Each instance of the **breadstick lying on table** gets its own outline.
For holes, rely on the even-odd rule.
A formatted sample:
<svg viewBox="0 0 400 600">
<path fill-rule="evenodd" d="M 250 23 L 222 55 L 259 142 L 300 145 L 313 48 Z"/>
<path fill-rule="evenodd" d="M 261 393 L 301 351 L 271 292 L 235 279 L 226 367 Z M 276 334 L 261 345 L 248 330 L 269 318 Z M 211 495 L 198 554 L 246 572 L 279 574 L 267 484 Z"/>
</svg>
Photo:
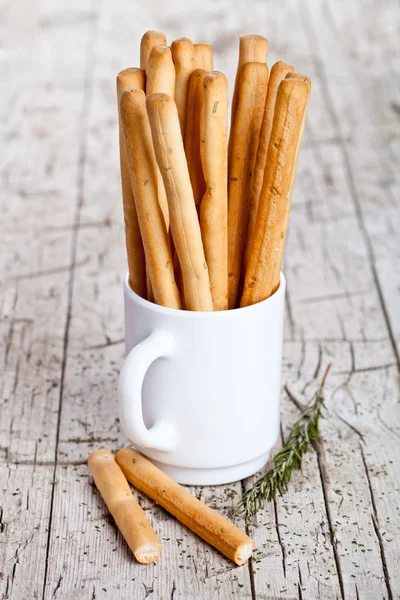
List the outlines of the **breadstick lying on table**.
<svg viewBox="0 0 400 600">
<path fill-rule="evenodd" d="M 196 69 L 190 76 L 187 102 L 186 125 L 185 129 L 184 146 L 194 198 L 196 206 L 199 206 L 205 191 L 205 182 L 200 155 L 200 130 L 201 112 L 203 100 L 203 83 L 208 71 L 201 69 Z"/>
<path fill-rule="evenodd" d="M 194 56 L 194 44 L 187 38 L 180 38 L 172 42 L 171 47 L 172 58 L 174 62 L 176 75 L 175 90 L 175 100 L 178 111 L 180 125 L 181 129 L 182 137 L 184 137 L 185 131 L 186 119 L 187 101 L 190 76 L 195 69 Z"/>
<path fill-rule="evenodd" d="M 159 469 L 143 456 L 131 448 L 125 447 L 116 454 L 116 460 L 128 480 L 138 489 L 143 492 L 159 504 L 186 526 L 238 565 L 243 565 L 251 555 L 254 545 L 253 540 L 237 527 L 220 514 L 203 503 Z"/>
<path fill-rule="evenodd" d="M 256 157 L 260 131 L 264 111 L 268 78 L 268 65 L 255 62 L 243 64 L 240 80 L 238 105 L 232 138 L 228 187 L 229 204 L 228 209 L 228 289 L 229 309 L 235 308 L 237 304 L 239 288 L 241 277 L 249 209 L 249 203 L 253 178 L 254 165 Z"/>
<path fill-rule="evenodd" d="M 132 495 L 129 485 L 121 469 L 115 461 L 114 456 L 109 450 L 100 449 L 91 453 L 88 459 L 88 466 L 97 487 L 101 495 L 116 523 L 118 528 L 138 562 L 148 564 L 156 561 L 161 551 L 161 544 L 143 510 Z"/>
<path fill-rule="evenodd" d="M 228 235 L 227 222 L 228 208 L 227 185 L 227 130 L 228 108 L 228 81 L 223 73 L 216 71 L 211 73 L 204 78 L 203 89 L 204 94 L 201 118 L 201 159 L 206 185 L 206 191 L 200 205 L 200 221 L 203 244 L 210 277 L 211 289 L 214 310 L 227 310 L 228 306 Z"/>
<path fill-rule="evenodd" d="M 175 87 L 175 69 L 170 49 L 166 46 L 157 45 L 152 48 L 148 61 L 146 88 L 146 95 L 150 95 L 153 93 L 166 93 L 173 96 Z M 169 212 L 167 199 L 165 189 L 161 175 L 157 166 L 158 198 L 165 220 L 167 231 L 169 231 Z"/>
<path fill-rule="evenodd" d="M 146 99 L 143 90 L 128 90 L 121 95 L 120 108 L 126 143 L 126 148 L 137 212 L 146 258 L 146 265 L 156 303 L 165 307 L 180 309 L 181 305 L 179 292 L 175 282 L 172 257 L 166 228 L 157 193 L 157 171 L 150 129 L 146 109 Z"/>
<path fill-rule="evenodd" d="M 182 272 L 186 309 L 200 311 L 213 311 L 208 271 L 202 242 L 200 228 L 184 151 L 177 108 L 172 97 L 165 94 L 154 94 L 147 97 L 147 107 L 156 157 L 163 179 L 167 194 L 173 239 Z"/>
<path fill-rule="evenodd" d="M 293 66 L 279 60 L 271 69 L 268 85 L 268 90 L 265 107 L 255 168 L 253 184 L 250 201 L 250 208 L 246 239 L 246 244 L 244 262 L 244 273 L 247 266 L 248 260 L 248 255 L 256 221 L 259 199 L 263 183 L 269 141 L 271 133 L 277 92 L 280 83 L 286 76 L 286 75 L 294 70 Z"/>
<path fill-rule="evenodd" d="M 273 288 L 272 293 L 278 289 L 280 282 L 280 274 L 285 244 L 289 223 L 290 212 L 293 189 L 296 175 L 296 167 L 304 131 L 308 103 L 311 90 L 311 80 L 307 77 L 303 75 L 295 73 L 289 73 L 286 77 L 286 79 L 296 79 L 305 83 L 308 89 L 308 94 L 306 107 L 303 116 L 300 133 L 297 144 L 294 163 L 287 201 L 286 211 L 281 233 L 281 243 L 280 245 L 273 277 Z"/>
<path fill-rule="evenodd" d="M 276 100 L 274 120 L 269 144 L 265 175 L 259 203 L 256 223 L 250 249 L 241 303 L 242 307 L 254 304 L 267 298 L 272 294 L 274 287 L 274 272 L 283 240 L 281 234 L 284 222 L 292 178 L 296 158 L 298 154 L 298 144 L 301 133 L 304 115 L 308 100 L 308 85 L 302 81 L 295 79 L 284 79 L 279 86 Z"/>
<path fill-rule="evenodd" d="M 240 37 L 239 48 L 239 53 L 237 70 L 235 79 L 234 90 L 232 99 L 230 132 L 228 157 L 231 153 L 232 137 L 234 126 L 239 97 L 239 86 L 242 66 L 246 63 L 251 62 L 257 62 L 265 64 L 268 56 L 268 40 L 262 36 L 253 34 Z"/>
<path fill-rule="evenodd" d="M 148 31 L 142 36 L 140 48 L 140 67 L 147 72 L 148 66 L 148 62 L 151 51 L 154 45 L 161 45 L 166 46 L 167 44 L 166 36 L 161 32 L 153 31 Z"/>
<path fill-rule="evenodd" d="M 213 55 L 212 46 L 208 44 L 194 44 L 194 65 L 195 69 L 203 69 L 207 71 L 213 71 Z"/>
<path fill-rule="evenodd" d="M 145 85 L 145 71 L 135 68 L 129 68 L 120 72 L 117 76 L 117 96 L 119 123 L 120 168 L 125 228 L 126 245 L 130 286 L 140 297 L 147 298 L 145 257 L 133 194 L 129 170 L 126 153 L 126 148 L 119 107 L 120 105 L 120 97 L 125 90 L 133 87 L 135 88 L 144 89 Z"/>
</svg>

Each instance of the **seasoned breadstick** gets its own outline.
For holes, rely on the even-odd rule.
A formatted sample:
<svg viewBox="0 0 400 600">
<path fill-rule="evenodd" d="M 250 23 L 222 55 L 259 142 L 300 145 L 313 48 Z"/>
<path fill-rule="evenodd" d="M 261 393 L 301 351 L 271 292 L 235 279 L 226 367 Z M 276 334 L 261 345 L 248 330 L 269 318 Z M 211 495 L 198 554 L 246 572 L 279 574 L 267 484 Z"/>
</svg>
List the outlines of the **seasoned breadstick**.
<svg viewBox="0 0 400 600">
<path fill-rule="evenodd" d="M 226 310 L 228 306 L 228 272 L 227 219 L 228 206 L 227 189 L 227 129 L 228 107 L 228 81 L 223 73 L 216 71 L 206 76 L 204 80 L 204 95 L 201 119 L 201 158 L 206 184 L 206 192 L 201 202 L 200 213 L 200 223 L 205 255 L 210 275 L 211 291 L 214 310 Z"/>
<path fill-rule="evenodd" d="M 162 32 L 152 31 L 148 31 L 142 36 L 140 48 L 140 67 L 147 72 L 149 56 L 153 46 L 157 45 L 161 45 L 166 46 L 167 44 L 166 36 Z"/>
<path fill-rule="evenodd" d="M 170 49 L 166 46 L 156 45 L 151 50 L 148 62 L 146 89 L 146 96 L 155 93 L 166 93 L 173 96 L 175 87 L 175 69 Z M 161 175 L 157 166 L 158 198 L 165 220 L 167 231 L 169 231 L 169 215 L 168 204 L 165 189 Z"/>
<path fill-rule="evenodd" d="M 117 96 L 119 120 L 120 167 L 124 217 L 127 255 L 130 286 L 140 297 L 147 298 L 146 277 L 145 256 L 137 216 L 135 203 L 133 195 L 128 164 L 126 154 L 126 150 L 119 108 L 121 95 L 126 89 L 133 88 L 145 89 L 145 71 L 135 68 L 129 68 L 120 72 L 117 77 Z"/>
<path fill-rule="evenodd" d="M 296 167 L 304 130 L 308 103 L 311 90 L 311 80 L 307 77 L 303 75 L 295 73 L 289 73 L 286 77 L 286 79 L 297 79 L 304 82 L 307 86 L 308 90 L 308 94 L 306 107 L 303 116 L 300 133 L 297 144 L 292 174 L 287 202 L 286 211 L 281 233 L 281 242 L 274 271 L 273 280 L 273 287 L 272 294 L 279 287 L 280 281 L 280 273 L 286 238 L 289 222 L 291 203 L 293 190 L 296 174 Z"/>
<path fill-rule="evenodd" d="M 208 271 L 203 248 L 199 223 L 189 176 L 180 129 L 179 119 L 176 105 L 172 97 L 165 94 L 153 94 L 147 98 L 147 106 L 156 158 L 163 178 L 168 200 L 170 214 L 172 235 L 182 271 L 185 300 L 187 310 L 208 311 L 213 310 Z"/>
<path fill-rule="evenodd" d="M 249 536 L 220 514 L 203 503 L 159 469 L 143 456 L 131 448 L 127 447 L 120 450 L 116 455 L 116 460 L 128 480 L 138 489 L 154 500 L 186 526 L 238 565 L 243 565 L 250 557 L 255 544 Z"/>
<path fill-rule="evenodd" d="M 172 56 L 175 66 L 176 77 L 175 88 L 175 101 L 177 106 L 182 136 L 184 138 L 186 121 L 187 100 L 190 76 L 195 69 L 194 56 L 194 47 L 192 41 L 186 38 L 180 38 L 172 42 L 171 47 Z"/>
<path fill-rule="evenodd" d="M 251 190 L 253 178 L 254 165 L 256 157 L 260 131 L 265 104 L 268 75 L 268 67 L 264 64 L 253 62 L 243 65 L 241 74 L 239 92 L 239 99 L 232 140 L 228 189 L 229 204 L 228 215 L 228 303 L 230 309 L 235 308 L 237 304 L 239 287 L 241 276 Z"/>
<path fill-rule="evenodd" d="M 267 59 L 268 51 L 268 40 L 262 36 L 258 35 L 248 35 L 240 37 L 238 65 L 236 75 L 234 87 L 234 91 L 232 100 L 230 133 L 228 158 L 231 154 L 231 146 L 233 142 L 232 138 L 235 120 L 239 97 L 239 85 L 242 66 L 248 62 L 259 62 L 265 64 Z"/>
<path fill-rule="evenodd" d="M 268 149 L 269 140 L 271 132 L 276 98 L 277 93 L 280 82 L 285 78 L 287 74 L 293 71 L 294 67 L 281 61 L 274 64 L 271 70 L 268 86 L 268 90 L 265 108 L 261 130 L 253 183 L 250 202 L 249 218 L 246 239 L 246 245 L 244 261 L 244 273 L 247 266 L 248 260 L 248 255 L 256 221 L 259 199 L 262 188 Z"/>
<path fill-rule="evenodd" d="M 286 211 L 296 156 L 298 152 L 297 147 L 302 128 L 303 118 L 308 99 L 308 88 L 307 84 L 296 79 L 284 79 L 279 86 L 276 100 L 274 120 L 269 144 L 266 168 L 255 228 L 250 250 L 241 303 L 242 307 L 254 304 L 269 297 L 274 290 L 274 272 L 280 247 L 283 243 L 281 234 Z"/>
<path fill-rule="evenodd" d="M 208 44 L 194 44 L 194 63 L 195 69 L 203 69 L 207 71 L 213 71 L 213 55 L 212 46 Z"/>
<path fill-rule="evenodd" d="M 128 483 L 121 469 L 115 461 L 113 454 L 105 449 L 100 449 L 91 453 L 88 459 L 88 466 L 97 487 L 103 499 L 115 521 L 121 533 L 138 562 L 148 564 L 156 561 L 161 551 L 161 544 L 143 510 L 133 496 Z"/>
<path fill-rule="evenodd" d="M 150 280 L 155 302 L 160 305 L 172 308 L 181 308 L 180 296 L 175 281 L 171 251 L 164 220 L 157 196 L 157 178 L 156 163 L 152 143 L 151 133 L 146 111 L 146 101 L 144 92 L 140 90 L 130 90 L 124 92 L 121 97 L 121 114 L 124 130 L 127 154 L 138 217 L 146 258 L 146 265 Z"/>
<path fill-rule="evenodd" d="M 200 155 L 200 128 L 201 112 L 203 100 L 203 81 L 208 72 L 202 69 L 196 69 L 190 77 L 187 104 L 186 122 L 184 142 L 185 151 L 194 198 L 196 206 L 199 206 L 205 191 L 205 182 Z"/>
</svg>

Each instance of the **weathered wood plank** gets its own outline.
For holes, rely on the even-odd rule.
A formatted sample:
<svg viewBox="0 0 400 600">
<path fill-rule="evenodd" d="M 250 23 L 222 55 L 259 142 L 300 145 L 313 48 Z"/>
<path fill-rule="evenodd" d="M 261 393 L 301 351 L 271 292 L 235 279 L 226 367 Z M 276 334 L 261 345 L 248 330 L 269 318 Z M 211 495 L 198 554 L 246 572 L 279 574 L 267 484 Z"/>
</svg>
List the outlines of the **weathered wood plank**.
<svg viewBox="0 0 400 600">
<path fill-rule="evenodd" d="M 398 232 L 400 199 L 398 175 L 400 123 L 396 109 L 398 92 L 397 84 L 399 52 L 396 36 L 393 32 L 399 27 L 400 17 L 395 2 L 388 2 L 383 6 L 370 1 L 367 8 L 362 2 L 353 3 L 350 11 L 344 10 L 341 2 L 323 8 L 318 2 L 311 1 L 303 14 L 303 21 L 319 82 L 323 91 L 324 106 L 330 122 L 330 129 L 338 140 L 343 159 L 345 180 L 350 192 L 350 198 L 355 208 L 375 280 L 380 296 L 380 301 L 399 363 L 400 315 L 400 282 L 398 269 L 393 269 L 393 265 L 400 256 L 400 246 Z M 351 35 L 351 42 L 344 32 L 349 30 L 350 24 L 354 25 L 355 41 Z M 368 78 L 363 75 L 368 64 Z"/>
<path fill-rule="evenodd" d="M 41 598 L 44 569 L 48 536 L 48 521 L 53 485 L 53 474 L 54 470 L 52 466 L 9 465 L 0 463 L 0 479 L 1 483 L 0 496 L 0 592 L 2 599 L 10 599 Z"/>
<path fill-rule="evenodd" d="M 81 16 L 89 4 L 85 1 L 55 6 L 53 2 L 8 2 L 2 4 L 2 60 L 0 64 L 1 95 L 0 104 L 1 121 L 0 138 L 3 147 L 0 180 L 4 192 L 1 199 L 0 269 L 1 276 L 0 313 L 0 362 L 2 370 L 0 416 L 0 464 L 2 525 L 0 538 L 1 564 L 0 593 L 3 598 L 41 598 L 46 564 L 49 519 L 53 489 L 54 461 L 63 367 L 65 328 L 67 320 L 68 287 L 78 173 L 81 113 L 84 95 L 84 67 L 81 59 L 85 52 L 91 23 Z"/>
</svg>

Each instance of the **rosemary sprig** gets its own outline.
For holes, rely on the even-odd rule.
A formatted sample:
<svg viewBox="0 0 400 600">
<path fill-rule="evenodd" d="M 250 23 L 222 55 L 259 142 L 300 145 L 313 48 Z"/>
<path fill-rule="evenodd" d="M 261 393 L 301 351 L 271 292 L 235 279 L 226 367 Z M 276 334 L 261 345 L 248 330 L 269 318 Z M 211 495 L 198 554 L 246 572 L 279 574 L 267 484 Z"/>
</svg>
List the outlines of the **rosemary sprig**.
<svg viewBox="0 0 400 600">
<path fill-rule="evenodd" d="M 282 496 L 287 491 L 293 470 L 301 468 L 303 455 L 307 452 L 309 444 L 315 444 L 319 435 L 319 423 L 324 405 L 323 389 L 331 364 L 329 364 L 322 381 L 319 391 L 315 393 L 313 400 L 304 409 L 300 417 L 295 423 L 288 438 L 281 449 L 273 458 L 273 466 L 266 474 L 259 478 L 251 488 L 244 493 L 235 512 L 241 515 L 246 519 L 255 514 L 265 500 L 270 501 L 274 499 L 277 493 Z"/>
</svg>

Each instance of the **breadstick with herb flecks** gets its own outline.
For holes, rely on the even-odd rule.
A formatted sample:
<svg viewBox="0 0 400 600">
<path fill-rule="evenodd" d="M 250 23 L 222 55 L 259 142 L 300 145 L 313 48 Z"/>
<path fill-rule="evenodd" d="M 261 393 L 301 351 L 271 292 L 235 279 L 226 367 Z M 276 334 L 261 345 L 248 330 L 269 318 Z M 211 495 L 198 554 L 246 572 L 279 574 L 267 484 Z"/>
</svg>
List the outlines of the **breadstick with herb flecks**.
<svg viewBox="0 0 400 600">
<path fill-rule="evenodd" d="M 170 49 L 166 46 L 159 45 L 155 45 L 151 50 L 148 62 L 146 86 L 146 95 L 150 95 L 153 93 L 166 93 L 173 96 L 175 87 L 175 69 Z M 160 173 L 157 166 L 158 198 L 165 220 L 167 231 L 169 231 L 169 212 L 167 199 L 164 184 Z"/>
<path fill-rule="evenodd" d="M 279 86 L 276 101 L 273 125 L 269 143 L 266 167 L 253 238 L 251 243 L 248 263 L 246 271 L 243 293 L 240 305 L 242 307 L 254 304 L 267 298 L 272 294 L 274 287 L 274 273 L 280 248 L 283 243 L 281 234 L 286 212 L 296 157 L 298 153 L 297 147 L 302 128 L 303 119 L 308 100 L 308 85 L 302 81 L 295 79 L 284 79 Z"/>
<path fill-rule="evenodd" d="M 239 53 L 237 70 L 235 79 L 234 90 L 232 99 L 231 114 L 231 118 L 228 157 L 230 167 L 231 148 L 233 141 L 233 133 L 239 97 L 239 86 L 242 66 L 246 63 L 251 62 L 257 62 L 265 64 L 268 56 L 268 40 L 262 36 L 253 34 L 240 37 L 239 46 Z"/>
<path fill-rule="evenodd" d="M 180 295 L 175 281 L 172 256 L 165 223 L 158 200 L 157 189 L 157 171 L 150 129 L 146 109 L 146 98 L 143 90 L 128 90 L 121 95 L 120 108 L 126 143 L 126 149 L 139 222 L 146 258 L 146 265 L 150 280 L 155 302 L 160 305 L 171 308 L 181 309 Z"/>
<path fill-rule="evenodd" d="M 138 562 L 148 564 L 157 560 L 161 551 L 161 543 L 142 509 L 132 494 L 128 483 L 122 471 L 111 452 L 105 449 L 100 449 L 91 453 L 88 459 L 88 466 L 96 485 L 116 524 Z"/>
<path fill-rule="evenodd" d="M 182 139 L 178 114 L 176 105 L 172 97 L 165 94 L 153 94 L 147 98 L 147 107 L 156 157 L 163 178 L 168 200 L 173 240 L 177 252 L 182 273 L 186 309 L 198 311 L 213 311 L 208 271 L 202 242 L 199 222 L 190 181 Z"/>
<path fill-rule="evenodd" d="M 243 65 L 241 73 L 239 91 L 239 99 L 232 139 L 228 188 L 229 203 L 228 208 L 228 303 L 230 309 L 235 308 L 237 304 L 241 279 L 251 190 L 253 178 L 252 177 L 257 150 L 262 119 L 264 111 L 268 76 L 268 68 L 266 64 L 251 62 Z"/>
<path fill-rule="evenodd" d="M 177 483 L 143 456 L 131 448 L 125 447 L 116 454 L 116 460 L 128 480 L 138 489 L 151 498 L 195 533 L 238 565 L 242 565 L 250 558 L 254 545 L 253 540 L 244 532 L 219 513 L 199 500 L 186 489 Z"/>
<path fill-rule="evenodd" d="M 171 47 L 172 58 L 174 62 L 176 75 L 175 88 L 175 100 L 178 112 L 182 136 L 184 139 L 186 122 L 187 100 L 190 76 L 195 69 L 194 56 L 194 44 L 187 38 L 180 38 L 172 42 Z"/>
<path fill-rule="evenodd" d="M 291 203 L 293 190 L 296 174 L 296 166 L 303 136 L 307 111 L 307 106 L 306 104 L 306 109 L 303 115 L 300 134 L 297 143 L 294 163 L 287 202 L 286 210 L 281 235 L 281 243 L 279 247 L 279 250 L 273 277 L 273 288 L 272 293 L 278 289 L 280 282 L 280 274 L 285 244 L 289 223 Z M 306 76 L 296 73 L 289 73 L 286 77 L 286 79 L 297 79 L 304 82 L 308 88 L 308 93 L 307 104 L 309 100 L 311 89 L 311 80 Z"/>
<path fill-rule="evenodd" d="M 254 173 L 254 177 L 250 201 L 249 219 L 247 229 L 243 272 L 245 273 L 248 261 L 248 255 L 256 221 L 259 199 L 262 188 L 268 149 L 269 140 L 271 133 L 276 97 L 280 82 L 290 73 L 294 70 L 293 66 L 279 60 L 271 69 L 268 85 L 268 90 L 262 125 L 261 130 L 256 162 Z"/>
<path fill-rule="evenodd" d="M 203 244 L 209 272 L 214 310 L 228 310 L 228 241 L 227 218 L 228 208 L 227 185 L 227 130 L 228 108 L 228 83 L 224 74 L 215 70 L 204 78 L 203 87 L 203 102 L 201 118 L 201 161 L 205 177 L 206 191 L 200 206 L 200 221 Z"/>
<path fill-rule="evenodd" d="M 143 298 L 147 298 L 145 255 L 140 231 L 132 188 L 128 163 L 126 153 L 126 149 L 119 107 L 121 94 L 127 89 L 134 88 L 145 89 L 145 71 L 135 68 L 129 68 L 120 72 L 117 76 L 117 97 L 119 122 L 120 167 L 123 205 L 127 256 L 129 276 L 129 284 L 133 291 Z"/>
<path fill-rule="evenodd" d="M 147 72 L 148 66 L 148 62 L 149 58 L 152 48 L 156 45 L 161 45 L 166 46 L 167 44 L 166 36 L 161 32 L 153 31 L 148 31 L 142 36 L 140 48 L 140 67 Z"/>
<path fill-rule="evenodd" d="M 197 207 L 199 206 L 205 191 L 205 182 L 200 155 L 200 148 L 201 144 L 200 137 L 200 128 L 201 114 L 203 99 L 203 83 L 208 71 L 201 69 L 197 69 L 190 75 L 187 103 L 186 122 L 184 142 L 184 146 L 195 203 Z"/>
<path fill-rule="evenodd" d="M 213 55 L 212 46 L 208 44 L 194 44 L 194 65 L 195 69 L 203 69 L 207 71 L 213 71 Z"/>
</svg>

